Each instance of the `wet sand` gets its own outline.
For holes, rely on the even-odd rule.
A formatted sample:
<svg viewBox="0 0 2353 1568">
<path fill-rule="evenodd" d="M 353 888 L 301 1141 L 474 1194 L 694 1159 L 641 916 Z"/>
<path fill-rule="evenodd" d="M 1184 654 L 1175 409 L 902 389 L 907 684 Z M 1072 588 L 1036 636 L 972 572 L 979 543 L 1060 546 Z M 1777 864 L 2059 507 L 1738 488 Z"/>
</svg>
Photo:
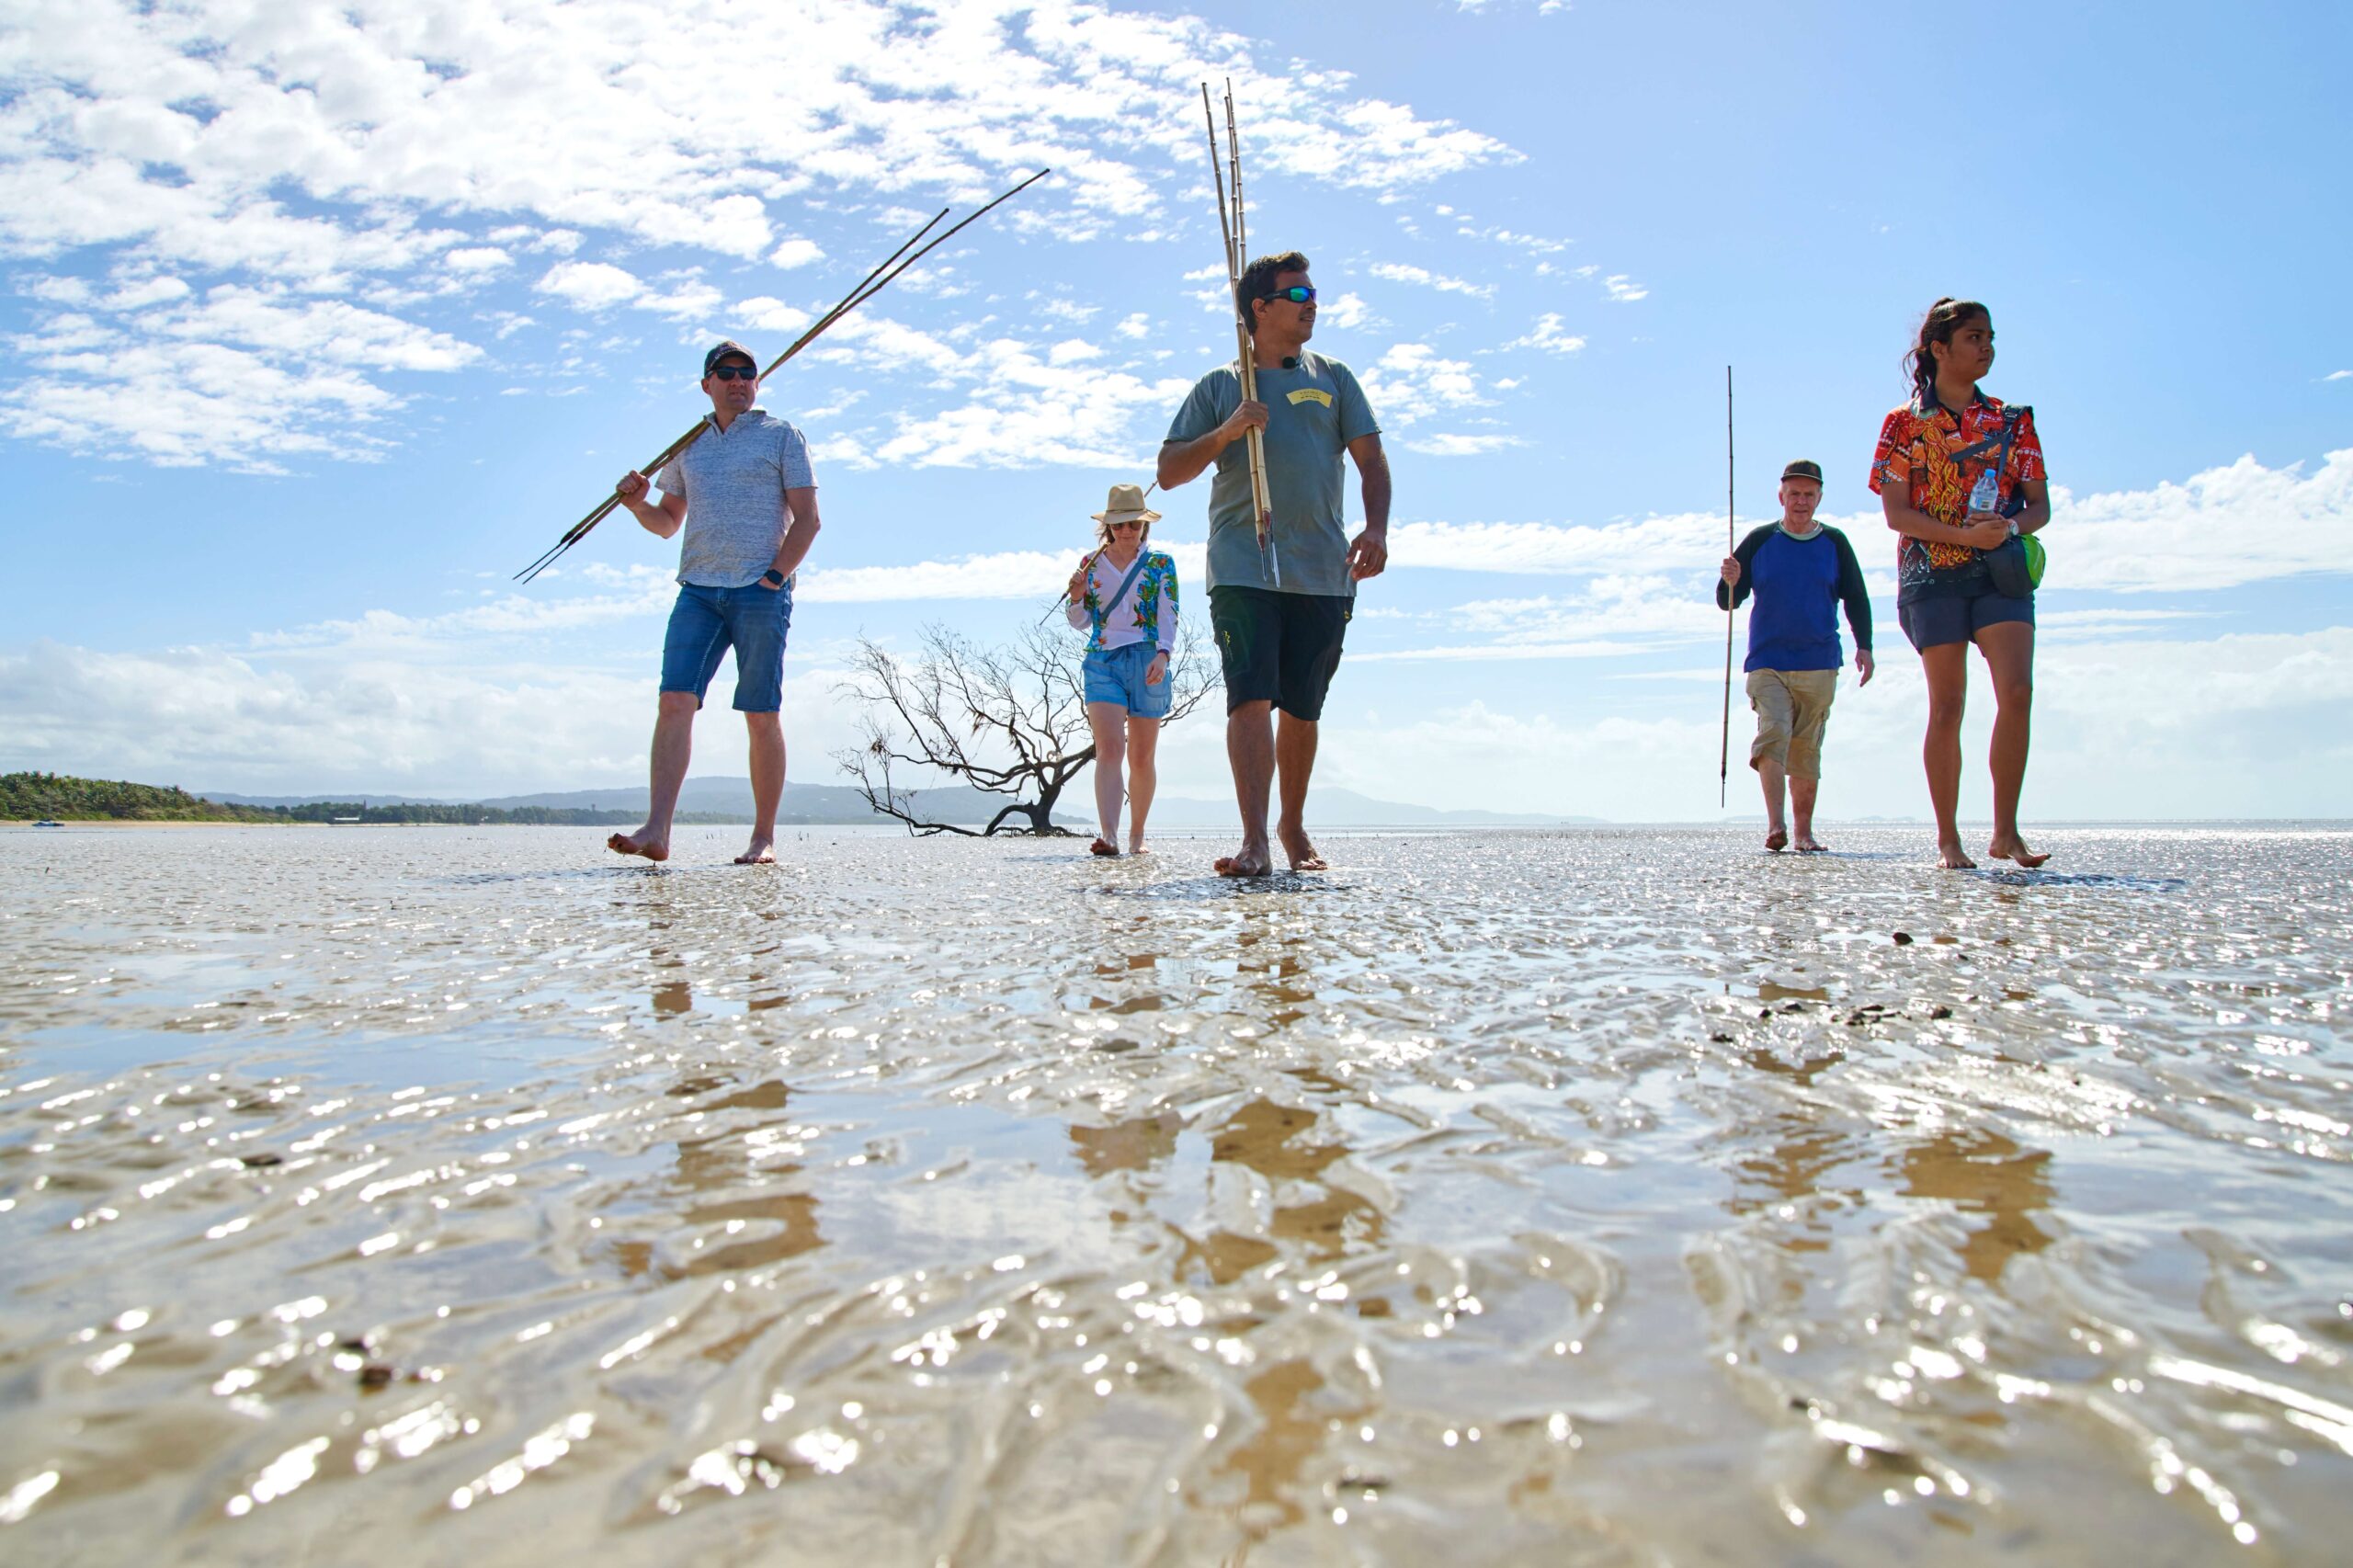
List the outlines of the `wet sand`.
<svg viewBox="0 0 2353 1568">
<path fill-rule="evenodd" d="M 12 1561 L 599 1562 L 1428 1562 L 2337 1561 L 2353 1521 L 2353 831 L 2057 830 L 2046 871 L 1935 872 L 1921 829 L 1845 829 L 1836 857 L 1762 857 L 1745 829 L 1333 836 L 1333 872 L 1241 887 L 1209 873 L 1221 840 L 1165 839 L 1147 860 L 1096 861 L 1081 841 L 976 844 L 787 829 L 776 868 L 732 868 L 740 828 L 683 829 L 668 869 L 612 864 L 597 829 L 491 828 L 354 835 L 221 828 L 0 833 L 0 1542 Z"/>
</svg>

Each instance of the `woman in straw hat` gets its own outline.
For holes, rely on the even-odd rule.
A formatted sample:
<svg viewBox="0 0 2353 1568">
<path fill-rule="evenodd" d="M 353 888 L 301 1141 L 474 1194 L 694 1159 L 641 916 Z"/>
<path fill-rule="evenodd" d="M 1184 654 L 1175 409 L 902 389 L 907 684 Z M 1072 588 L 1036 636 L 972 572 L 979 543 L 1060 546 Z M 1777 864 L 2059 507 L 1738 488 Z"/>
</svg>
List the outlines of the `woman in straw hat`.
<svg viewBox="0 0 2353 1568">
<path fill-rule="evenodd" d="M 1120 854 L 1118 828 L 1123 791 L 1131 803 L 1128 853 L 1143 854 L 1145 821 L 1154 790 L 1157 732 L 1172 703 L 1169 667 L 1177 628 L 1177 583 L 1174 562 L 1166 553 L 1144 550 L 1151 524 L 1161 515 L 1145 507 L 1143 490 L 1132 484 L 1112 485 L 1105 511 L 1095 514 L 1099 545 L 1075 570 L 1067 585 L 1068 618 L 1074 629 L 1092 629 L 1083 667 L 1085 700 L 1096 750 L 1096 791 L 1100 829 L 1090 852 L 1102 857 Z"/>
</svg>

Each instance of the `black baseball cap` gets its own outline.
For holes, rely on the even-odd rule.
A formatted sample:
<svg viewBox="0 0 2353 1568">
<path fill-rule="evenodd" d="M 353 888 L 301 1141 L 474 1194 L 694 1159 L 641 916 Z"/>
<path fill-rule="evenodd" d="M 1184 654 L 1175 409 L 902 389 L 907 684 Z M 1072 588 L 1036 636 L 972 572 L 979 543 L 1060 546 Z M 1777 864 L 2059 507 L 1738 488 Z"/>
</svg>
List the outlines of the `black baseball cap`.
<svg viewBox="0 0 2353 1568">
<path fill-rule="evenodd" d="M 1781 480 L 1802 479 L 1812 481 L 1818 485 L 1824 483 L 1822 467 L 1816 462 L 1809 460 L 1799 460 L 1790 462 L 1786 466 L 1781 475 Z"/>
<path fill-rule="evenodd" d="M 722 340 L 707 352 L 703 364 L 703 375 L 707 379 L 714 367 L 722 359 L 730 356 L 739 356 L 758 369 L 758 360 L 746 347 L 733 340 Z"/>
</svg>

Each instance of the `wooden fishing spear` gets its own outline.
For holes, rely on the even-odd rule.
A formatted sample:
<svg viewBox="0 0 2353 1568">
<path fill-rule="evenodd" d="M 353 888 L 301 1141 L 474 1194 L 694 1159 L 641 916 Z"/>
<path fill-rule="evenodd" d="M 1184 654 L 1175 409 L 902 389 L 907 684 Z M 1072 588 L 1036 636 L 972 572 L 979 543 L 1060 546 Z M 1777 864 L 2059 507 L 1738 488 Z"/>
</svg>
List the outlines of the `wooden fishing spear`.
<svg viewBox="0 0 2353 1568">
<path fill-rule="evenodd" d="M 1238 348 L 1237 366 L 1243 401 L 1254 403 L 1257 399 L 1253 337 L 1245 318 L 1251 304 L 1240 299 L 1239 286 L 1246 263 L 1246 225 L 1233 99 L 1229 78 L 1225 98 L 1228 134 L 1227 159 L 1232 174 L 1233 201 L 1229 211 L 1224 179 L 1219 166 L 1216 123 L 1206 82 L 1200 85 L 1210 142 L 1211 161 L 1229 274 L 1229 297 L 1235 301 Z M 1245 436 L 1256 534 L 1265 571 L 1271 582 L 1280 585 L 1279 560 L 1271 534 L 1271 510 L 1261 430 L 1254 427 Z"/>
<path fill-rule="evenodd" d="M 1720 810 L 1728 802 L 1728 749 L 1735 585 L 1726 585 L 1727 628 L 1722 729 L 1720 745 Z M 1735 494 L 1733 459 L 1733 382 L 1732 367 L 1726 366 L 1727 416 L 1727 557 L 1735 554 Z"/>
<path fill-rule="evenodd" d="M 874 269 L 850 293 L 823 315 L 760 374 L 764 381 L 845 315 L 876 295 L 921 259 L 957 233 L 1052 172 L 1044 168 L 1005 192 L 908 256 L 908 251 L 948 214 L 944 208 Z M 618 487 L 568 531 L 544 554 L 517 575 L 517 580 L 527 583 L 551 565 L 621 503 Z M 704 418 L 637 471 L 651 478 L 710 427 L 710 420 Z"/>
</svg>

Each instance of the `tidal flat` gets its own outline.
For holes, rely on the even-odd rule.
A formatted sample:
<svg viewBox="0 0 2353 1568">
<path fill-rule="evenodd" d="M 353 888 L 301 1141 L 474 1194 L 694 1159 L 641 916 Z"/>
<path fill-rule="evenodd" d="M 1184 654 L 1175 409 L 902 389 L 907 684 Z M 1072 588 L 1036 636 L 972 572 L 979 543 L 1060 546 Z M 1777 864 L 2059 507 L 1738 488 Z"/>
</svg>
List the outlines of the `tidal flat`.
<svg viewBox="0 0 2353 1568">
<path fill-rule="evenodd" d="M 1144 859 L 1090 860 L 1081 840 L 981 842 L 789 828 L 775 868 L 730 867 L 741 829 L 684 829 L 670 868 L 619 864 L 591 829 L 0 831 L 0 1552 L 18 1562 L 1607 1563 L 2339 1562 L 2353 1524 L 2353 830 L 2324 826 L 2053 830 L 2045 871 L 1937 872 L 1924 828 L 1844 828 L 1831 858 L 1762 857 L 1745 828 L 1336 835 L 1331 872 L 1242 887 L 1207 874 L 1221 841 L 1171 837 Z"/>
</svg>

